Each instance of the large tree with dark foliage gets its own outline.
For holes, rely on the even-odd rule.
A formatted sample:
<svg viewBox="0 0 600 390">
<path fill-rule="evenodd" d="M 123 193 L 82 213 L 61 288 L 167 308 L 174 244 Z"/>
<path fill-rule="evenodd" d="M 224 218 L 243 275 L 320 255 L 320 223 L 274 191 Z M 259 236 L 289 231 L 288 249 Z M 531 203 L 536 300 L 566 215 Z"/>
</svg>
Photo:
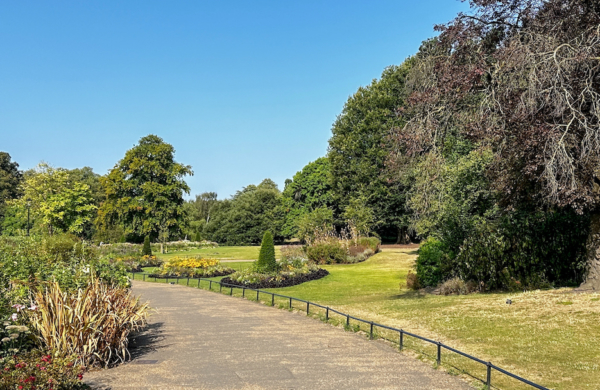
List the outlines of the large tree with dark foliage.
<svg viewBox="0 0 600 390">
<path fill-rule="evenodd" d="M 11 160 L 10 154 L 5 152 L 0 152 L 0 223 L 4 217 L 5 207 L 5 202 L 17 198 L 22 193 L 19 186 L 22 180 L 22 174 L 17 163 Z"/>
<path fill-rule="evenodd" d="M 394 134 L 395 155 L 393 160 L 397 169 L 409 161 L 430 156 L 443 156 L 448 140 L 458 138 L 470 143 L 480 150 L 492 150 L 494 158 L 486 173 L 499 197 L 499 204 L 507 211 L 521 209 L 562 212 L 570 210 L 590 216 L 585 286 L 600 290 L 600 2 L 588 0 L 471 0 L 473 14 L 461 14 L 451 23 L 438 27 L 440 36 L 423 47 L 407 84 L 410 95 L 405 113 L 408 123 Z"/>
<path fill-rule="evenodd" d="M 349 98 L 332 128 L 332 136 L 329 141 L 328 158 L 330 162 L 332 188 L 337 216 L 341 216 L 351 199 L 362 198 L 367 200 L 366 205 L 374 211 L 376 222 L 376 231 L 385 239 L 392 240 L 402 243 L 409 241 L 407 232 L 408 222 L 404 208 L 405 204 L 404 192 L 398 183 L 389 181 L 384 170 L 389 151 L 384 142 L 391 129 L 402 124 L 404 119 L 395 110 L 404 104 L 405 94 L 405 79 L 413 61 L 409 59 L 399 66 L 387 67 L 379 80 L 375 80 L 368 86 L 359 88 L 357 92 Z"/>
</svg>

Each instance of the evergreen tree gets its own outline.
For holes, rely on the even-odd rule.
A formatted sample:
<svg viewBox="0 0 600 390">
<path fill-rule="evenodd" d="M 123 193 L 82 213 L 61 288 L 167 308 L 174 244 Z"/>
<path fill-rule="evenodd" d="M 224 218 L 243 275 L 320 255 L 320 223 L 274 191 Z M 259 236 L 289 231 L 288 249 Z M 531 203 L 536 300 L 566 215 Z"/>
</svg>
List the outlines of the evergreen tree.
<svg viewBox="0 0 600 390">
<path fill-rule="evenodd" d="M 144 240 L 142 255 L 146 256 L 151 256 L 152 254 L 151 246 L 150 244 L 150 240 L 149 236 L 146 236 Z"/>
<path fill-rule="evenodd" d="M 275 252 L 272 234 L 270 231 L 265 231 L 262 241 L 258 260 L 256 264 L 257 271 L 262 272 L 271 272 L 277 270 L 277 265 L 275 257 Z"/>
</svg>

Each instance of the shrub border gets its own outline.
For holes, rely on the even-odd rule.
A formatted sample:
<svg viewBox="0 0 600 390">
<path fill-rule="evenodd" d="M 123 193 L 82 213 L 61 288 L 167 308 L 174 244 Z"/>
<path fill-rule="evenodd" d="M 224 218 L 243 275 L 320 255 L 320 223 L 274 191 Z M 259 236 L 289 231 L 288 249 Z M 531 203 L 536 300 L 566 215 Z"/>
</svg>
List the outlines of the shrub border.
<svg viewBox="0 0 600 390">
<path fill-rule="evenodd" d="M 233 280 L 229 277 L 222 278 L 221 282 L 225 284 L 255 289 L 264 288 L 277 288 L 294 286 L 308 281 L 317 280 L 329 275 L 329 273 L 326 269 L 320 268 L 316 271 L 308 274 L 299 275 L 295 277 L 278 281 L 274 280 L 274 276 L 267 280 L 260 283 L 247 284 Z"/>
</svg>

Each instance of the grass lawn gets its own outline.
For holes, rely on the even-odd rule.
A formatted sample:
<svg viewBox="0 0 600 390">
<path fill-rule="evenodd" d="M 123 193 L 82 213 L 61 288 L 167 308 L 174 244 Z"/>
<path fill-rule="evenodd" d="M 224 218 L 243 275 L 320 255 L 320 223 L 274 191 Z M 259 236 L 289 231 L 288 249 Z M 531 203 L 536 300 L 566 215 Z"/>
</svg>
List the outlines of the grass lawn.
<svg viewBox="0 0 600 390">
<path fill-rule="evenodd" d="M 416 255 L 415 249 L 383 249 L 385 250 L 360 264 L 324 266 L 331 272 L 327 277 L 296 286 L 269 290 L 326 305 L 357 317 L 402 329 L 439 341 L 499 366 L 549 388 L 560 390 L 600 389 L 600 294 L 575 294 L 568 289 L 514 293 L 475 294 L 464 296 L 439 296 L 410 291 L 405 288 L 407 271 L 413 266 Z M 485 368 L 481 365 L 444 350 L 442 357 L 443 365 L 450 373 L 463 374 L 481 379 L 485 377 Z M 434 363 L 436 348 L 407 337 L 404 344 L 422 359 Z M 502 389 L 532 389 L 494 370 L 492 377 L 493 386 Z M 240 262 L 226 264 L 237 269 L 252 264 Z M 396 339 L 397 335 L 380 332 L 379 336 Z M 276 301 L 276 305 L 287 305 L 286 301 Z M 182 279 L 178 282 L 185 285 L 188 280 Z M 233 294 L 240 296 L 240 292 L 234 290 Z M 510 297 L 512 305 L 505 304 Z M 190 285 L 197 286 L 193 280 Z"/>
<path fill-rule="evenodd" d="M 322 279 L 287 288 L 275 289 L 279 293 L 324 304 L 355 316 L 399 328 L 437 340 L 499 366 L 549 388 L 561 389 L 600 389 L 600 294 L 574 294 L 568 289 L 514 293 L 475 294 L 464 296 L 437 296 L 405 290 L 406 276 L 416 257 L 416 251 L 408 249 L 383 249 L 385 250 L 360 264 L 325 266 L 331 274 Z M 485 374 L 483 366 L 449 352 L 444 352 L 442 359 L 451 366 L 450 373 L 465 370 L 471 375 L 482 379 Z M 505 389 L 532 389 L 494 371 L 491 379 L 495 386 Z M 435 356 L 435 347 L 424 348 L 416 341 L 413 346 L 426 355 Z M 505 304 L 510 297 L 512 305 Z"/>
<path fill-rule="evenodd" d="M 224 247 L 196 249 L 188 251 L 182 251 L 163 254 L 156 253 L 156 256 L 161 259 L 166 260 L 175 256 L 202 256 L 206 258 L 213 258 L 225 260 L 257 260 L 261 246 L 222 246 Z M 278 259 L 280 256 L 280 246 L 275 246 L 275 254 Z"/>
</svg>

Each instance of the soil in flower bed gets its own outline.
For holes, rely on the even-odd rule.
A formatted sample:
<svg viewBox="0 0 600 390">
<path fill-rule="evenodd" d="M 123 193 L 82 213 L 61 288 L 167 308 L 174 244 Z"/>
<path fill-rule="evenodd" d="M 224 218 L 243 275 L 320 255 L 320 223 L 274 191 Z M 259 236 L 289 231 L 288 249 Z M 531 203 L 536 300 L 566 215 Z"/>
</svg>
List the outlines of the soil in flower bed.
<svg viewBox="0 0 600 390">
<path fill-rule="evenodd" d="M 288 287 L 300 284 L 305 282 L 319 279 L 325 277 L 330 273 L 324 269 L 318 269 L 320 270 L 304 275 L 300 275 L 296 277 L 279 281 L 276 281 L 274 276 L 268 279 L 259 283 L 251 284 L 246 284 L 242 282 L 235 281 L 228 277 L 221 279 L 221 283 L 229 285 L 252 288 L 253 289 L 260 289 L 271 288 Z"/>
<path fill-rule="evenodd" d="M 229 275 L 235 272 L 235 270 L 231 270 L 229 271 L 215 272 L 211 275 L 210 276 L 198 275 L 189 276 L 190 280 L 191 279 L 196 278 L 207 278 L 223 276 Z M 164 279 L 169 278 L 171 279 L 176 278 L 187 278 L 188 276 L 184 276 L 156 274 L 150 274 L 147 276 L 154 278 L 160 278 Z"/>
</svg>

